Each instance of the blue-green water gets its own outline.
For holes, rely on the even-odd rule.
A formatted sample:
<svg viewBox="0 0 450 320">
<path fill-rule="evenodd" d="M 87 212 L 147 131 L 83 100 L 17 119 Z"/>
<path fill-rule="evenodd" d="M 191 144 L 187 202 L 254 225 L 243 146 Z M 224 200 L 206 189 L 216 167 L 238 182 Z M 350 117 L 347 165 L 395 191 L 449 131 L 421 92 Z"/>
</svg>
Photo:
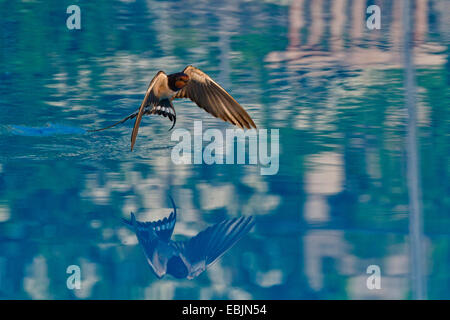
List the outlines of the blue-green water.
<svg viewBox="0 0 450 320">
<path fill-rule="evenodd" d="M 418 296 L 413 270 L 418 270 L 424 286 L 422 297 L 450 299 L 450 122 L 449 1 L 417 1 L 411 14 L 417 97 L 417 138 L 419 190 L 420 216 L 423 226 L 416 235 L 424 247 L 420 251 L 411 240 L 411 189 L 408 178 L 414 168 L 408 165 L 408 114 L 405 107 L 402 1 L 380 1 L 382 22 L 380 30 L 367 30 L 365 9 L 372 1 L 139 1 L 35 1 L 25 2 L 0 0 L 0 298 L 5 299 L 225 299 L 410 299 Z M 280 163 L 277 175 L 262 176 L 257 165 L 175 165 L 170 158 L 173 143 L 167 118 L 144 118 L 135 151 L 129 152 L 132 121 L 105 132 L 88 133 L 84 131 L 108 125 L 138 109 L 151 77 L 159 70 L 178 73 L 189 63 L 199 67 L 223 85 L 248 111 L 259 128 L 280 129 Z M 252 214 L 257 219 L 254 229 L 205 273 L 193 280 L 157 279 L 151 271 L 133 233 L 120 222 L 133 211 L 140 220 L 154 220 L 170 213 L 169 193 L 179 208 L 175 236 L 180 240 L 226 218 Z M 187 101 L 176 101 L 177 127 L 193 131 L 193 119 L 203 119 L 203 128 L 232 128 Z M 73 3 L 81 8 L 81 30 L 66 29 L 66 8 Z M 81 266 L 82 289 L 68 290 L 66 268 L 71 265 Z M 381 289 L 369 290 L 366 284 L 369 265 L 378 265 L 381 272 Z"/>
</svg>

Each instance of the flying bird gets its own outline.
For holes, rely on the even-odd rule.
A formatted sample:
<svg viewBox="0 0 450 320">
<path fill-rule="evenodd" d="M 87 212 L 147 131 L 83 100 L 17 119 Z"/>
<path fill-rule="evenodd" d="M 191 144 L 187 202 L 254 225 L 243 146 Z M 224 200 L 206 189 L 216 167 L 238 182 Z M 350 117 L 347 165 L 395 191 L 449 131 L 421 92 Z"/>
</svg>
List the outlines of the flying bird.
<svg viewBox="0 0 450 320">
<path fill-rule="evenodd" d="M 244 109 L 231 95 L 209 76 L 196 67 L 188 66 L 181 72 L 168 75 L 162 71 L 158 72 L 151 81 L 149 85 L 144 98 L 139 109 L 135 112 L 123 119 L 105 128 L 89 131 L 92 132 L 104 130 L 112 127 L 131 119 L 136 118 L 131 137 L 131 149 L 132 151 L 136 141 L 139 128 L 143 115 L 150 115 L 154 114 L 166 117 L 173 122 L 171 129 L 175 126 L 176 120 L 176 114 L 175 109 L 172 103 L 174 99 L 186 98 L 196 103 L 198 106 L 214 116 L 239 127 L 249 129 L 256 128 L 255 123 Z"/>
<path fill-rule="evenodd" d="M 147 261 L 158 278 L 162 278 L 165 274 L 169 274 L 179 279 L 192 279 L 198 276 L 217 260 L 246 234 L 250 231 L 254 224 L 254 220 L 253 216 L 228 219 L 209 227 L 187 241 L 173 241 L 171 238 L 176 221 L 176 209 L 172 199 L 173 211 L 169 216 L 161 220 L 150 222 L 140 222 L 136 220 L 135 215 L 131 212 L 131 220 L 123 219 L 125 223 L 134 231 L 146 257 Z"/>
</svg>

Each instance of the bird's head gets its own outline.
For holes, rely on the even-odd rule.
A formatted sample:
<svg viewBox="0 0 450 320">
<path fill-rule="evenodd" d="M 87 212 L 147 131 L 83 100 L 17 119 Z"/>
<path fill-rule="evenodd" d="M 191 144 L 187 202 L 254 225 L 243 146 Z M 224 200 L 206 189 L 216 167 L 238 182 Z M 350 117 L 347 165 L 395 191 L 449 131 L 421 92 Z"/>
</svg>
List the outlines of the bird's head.
<svg viewBox="0 0 450 320">
<path fill-rule="evenodd" d="M 178 89 L 181 89 L 185 87 L 189 81 L 190 79 L 188 75 L 183 73 L 179 73 L 176 78 L 175 85 Z"/>
<path fill-rule="evenodd" d="M 171 74 L 173 75 L 169 76 L 169 85 L 172 84 L 173 89 L 175 89 L 177 91 L 185 87 L 188 83 L 190 79 L 188 75 L 187 74 L 180 72 L 182 73 Z"/>
</svg>

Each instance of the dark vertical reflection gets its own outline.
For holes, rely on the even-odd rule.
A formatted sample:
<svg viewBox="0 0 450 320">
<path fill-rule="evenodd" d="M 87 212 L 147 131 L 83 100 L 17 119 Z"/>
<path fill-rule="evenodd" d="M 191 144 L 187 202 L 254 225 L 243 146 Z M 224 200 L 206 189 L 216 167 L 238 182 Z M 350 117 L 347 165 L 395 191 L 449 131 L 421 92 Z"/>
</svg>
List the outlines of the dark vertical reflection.
<svg viewBox="0 0 450 320">
<path fill-rule="evenodd" d="M 404 44 L 403 48 L 404 68 L 405 101 L 408 114 L 407 133 L 406 147 L 407 153 L 407 180 L 409 199 L 409 221 L 411 266 L 412 288 L 413 299 L 426 299 L 426 290 L 424 274 L 424 264 L 423 231 L 420 178 L 418 162 L 419 162 L 417 150 L 417 134 L 416 130 L 417 120 L 415 75 L 413 61 L 413 34 L 411 16 L 411 0 L 406 0 L 404 3 L 403 15 L 404 35 Z"/>
<path fill-rule="evenodd" d="M 232 17 L 232 10 L 237 4 L 230 1 L 226 3 L 222 9 L 218 12 L 220 24 L 219 38 L 220 48 L 220 57 L 219 55 L 220 63 L 220 69 L 219 79 L 224 86 L 230 86 L 230 61 L 229 57 L 230 49 L 230 35 L 232 31 L 232 27 L 236 24 Z"/>
</svg>

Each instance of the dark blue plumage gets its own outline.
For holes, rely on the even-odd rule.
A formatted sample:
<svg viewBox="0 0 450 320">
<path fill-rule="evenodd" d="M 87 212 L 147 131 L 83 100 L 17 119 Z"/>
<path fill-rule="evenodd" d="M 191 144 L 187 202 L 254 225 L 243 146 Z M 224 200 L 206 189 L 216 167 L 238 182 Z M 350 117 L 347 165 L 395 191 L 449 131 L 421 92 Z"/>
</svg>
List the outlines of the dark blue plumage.
<svg viewBox="0 0 450 320">
<path fill-rule="evenodd" d="M 131 220 L 124 220 L 125 223 L 133 229 L 137 236 L 139 242 L 143 249 L 148 262 L 157 276 L 161 278 L 167 273 L 177 278 L 186 278 L 191 279 L 202 273 L 208 267 L 216 261 L 228 250 L 250 231 L 255 223 L 253 216 L 228 219 L 209 227 L 190 239 L 185 241 L 173 241 L 170 239 L 172 235 L 176 221 L 176 208 L 172 199 L 171 199 L 174 210 L 169 216 L 161 220 L 150 222 L 141 222 L 137 221 L 133 213 L 131 213 Z"/>
</svg>

